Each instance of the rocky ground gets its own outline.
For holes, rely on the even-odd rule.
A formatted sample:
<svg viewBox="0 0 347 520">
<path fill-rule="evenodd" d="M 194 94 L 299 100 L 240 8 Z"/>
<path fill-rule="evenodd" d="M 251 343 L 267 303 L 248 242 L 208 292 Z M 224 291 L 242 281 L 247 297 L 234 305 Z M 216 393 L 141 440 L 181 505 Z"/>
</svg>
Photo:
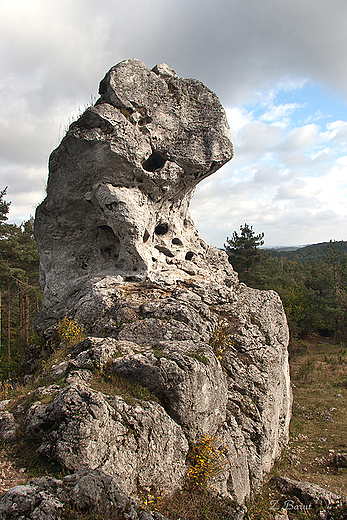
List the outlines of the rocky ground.
<svg viewBox="0 0 347 520">
<path fill-rule="evenodd" d="M 347 463 L 342 454 L 347 452 L 346 422 L 347 402 L 346 386 L 347 372 L 346 353 L 342 345 L 312 337 L 292 343 L 290 357 L 294 399 L 294 405 L 290 439 L 288 446 L 268 477 L 259 495 L 255 495 L 247 502 L 248 514 L 242 509 L 230 516 L 231 502 L 221 501 L 204 492 L 183 490 L 168 498 L 161 496 L 143 497 L 144 502 L 156 507 L 170 520 L 195 520 L 238 518 L 247 518 L 257 520 L 272 520 L 276 518 L 303 519 L 329 518 L 340 519 L 345 518 L 344 513 L 333 513 L 332 517 L 323 512 L 318 518 L 317 508 L 308 509 L 313 502 L 311 497 L 306 504 L 297 500 L 294 491 L 280 489 L 272 477 L 281 476 L 300 482 L 308 481 L 340 496 L 347 495 Z M 0 451 L 0 465 L 1 491 L 4 492 L 19 484 L 24 484 L 36 476 L 49 474 L 61 479 L 66 473 L 57 465 L 48 467 L 26 440 L 17 438 L 17 443 L 3 442 Z M 34 388 L 42 383 L 44 378 L 27 386 L 18 388 L 11 400 L 5 407 L 13 412 L 18 423 L 23 417 L 25 407 L 36 399 Z M 52 358 L 46 362 L 40 376 L 50 371 L 54 361 L 60 361 L 61 357 L 58 351 Z M 101 385 L 103 390 L 109 389 L 107 380 L 99 381 L 94 384 Z M 53 396 L 47 393 L 45 398 L 41 395 L 41 399 L 49 401 Z M 325 511 L 324 507 L 317 507 L 321 511 Z M 129 389 L 123 388 L 125 394 Z M 289 508 L 284 512 L 283 507 Z"/>
</svg>

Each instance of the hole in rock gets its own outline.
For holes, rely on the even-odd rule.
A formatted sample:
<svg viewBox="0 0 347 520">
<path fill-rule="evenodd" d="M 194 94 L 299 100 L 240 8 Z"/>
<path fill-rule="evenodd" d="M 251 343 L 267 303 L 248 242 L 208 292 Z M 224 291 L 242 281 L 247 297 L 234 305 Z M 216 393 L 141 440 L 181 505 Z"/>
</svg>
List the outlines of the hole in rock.
<svg viewBox="0 0 347 520">
<path fill-rule="evenodd" d="M 155 262 L 157 262 L 157 259 L 153 257 L 152 256 L 152 261 Z"/>
<path fill-rule="evenodd" d="M 194 253 L 190 251 L 186 253 L 185 258 L 185 259 L 191 261 L 194 255 Z"/>
<path fill-rule="evenodd" d="M 147 240 L 149 239 L 149 235 L 150 236 L 148 231 L 147 230 L 146 228 L 143 236 L 143 242 L 147 242 Z"/>
<path fill-rule="evenodd" d="M 168 224 L 166 223 L 162 223 L 164 224 L 160 224 L 155 227 L 155 234 L 158 235 L 165 235 L 168 231 Z"/>
<path fill-rule="evenodd" d="M 110 210 L 115 210 L 118 205 L 119 204 L 115 201 L 113 201 L 113 202 L 105 204 L 106 208 Z"/>
<path fill-rule="evenodd" d="M 112 229 L 108 226 L 104 225 L 97 228 L 96 238 L 96 242 L 98 246 L 99 250 L 104 261 L 113 261 L 118 259 L 120 248 L 120 242 L 118 237 L 114 233 Z"/>
<path fill-rule="evenodd" d="M 149 157 L 142 165 L 143 169 L 147 171 L 153 172 L 158 169 L 162 167 L 165 163 L 166 161 L 164 157 L 157 152 L 153 152 Z"/>
<path fill-rule="evenodd" d="M 173 238 L 172 240 L 172 244 L 177 245 L 183 246 L 181 245 L 183 245 L 180 239 L 176 238 Z"/>
<path fill-rule="evenodd" d="M 139 184 L 143 183 L 144 182 L 142 178 L 141 177 L 137 177 L 136 180 Z"/>
<path fill-rule="evenodd" d="M 156 245 L 155 248 L 161 252 L 166 256 L 171 258 L 175 256 L 174 255 L 168 248 L 164 246 Z"/>
<path fill-rule="evenodd" d="M 138 123 L 139 126 L 142 126 L 152 122 L 152 118 L 150 116 L 146 116 L 142 118 L 141 118 Z"/>
</svg>

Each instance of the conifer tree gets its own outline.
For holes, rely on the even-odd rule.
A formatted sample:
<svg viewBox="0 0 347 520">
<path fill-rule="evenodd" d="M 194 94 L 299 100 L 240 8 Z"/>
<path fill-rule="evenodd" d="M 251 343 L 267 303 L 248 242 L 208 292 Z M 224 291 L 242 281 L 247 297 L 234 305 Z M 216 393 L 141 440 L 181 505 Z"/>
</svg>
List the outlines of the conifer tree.
<svg viewBox="0 0 347 520">
<path fill-rule="evenodd" d="M 227 237 L 224 247 L 229 256 L 229 261 L 242 278 L 243 275 L 250 272 L 250 270 L 259 259 L 260 255 L 259 247 L 264 244 L 263 237 L 264 239 L 264 232 L 257 235 L 253 230 L 253 226 L 246 224 L 240 226 L 240 235 L 235 231 L 230 239 Z"/>
</svg>

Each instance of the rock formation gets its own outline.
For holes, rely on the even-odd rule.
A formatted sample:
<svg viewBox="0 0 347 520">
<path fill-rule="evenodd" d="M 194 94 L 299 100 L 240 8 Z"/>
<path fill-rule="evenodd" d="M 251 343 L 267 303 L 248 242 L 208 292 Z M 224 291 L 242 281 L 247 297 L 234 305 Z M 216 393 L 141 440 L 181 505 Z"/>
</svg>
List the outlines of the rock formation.
<svg viewBox="0 0 347 520">
<path fill-rule="evenodd" d="M 193 270 L 191 262 L 194 258 L 209 270 L 206 245 L 202 242 L 188 211 L 188 206 L 196 185 L 219 168 L 232 157 L 233 152 L 229 128 L 224 111 L 216 95 L 197 80 L 180 78 L 165 64 L 158 65 L 151 71 L 139 60 L 133 59 L 122 62 L 110 70 L 100 84 L 100 97 L 94 107 L 90 107 L 70 128 L 59 147 L 51 154 L 46 198 L 36 211 L 35 234 L 40 253 L 42 285 L 46 302 L 37 325 L 42 329 L 60 317 L 63 309 L 75 310 L 83 321 L 95 319 L 95 304 L 104 310 L 105 293 L 109 292 L 112 285 L 125 281 L 147 281 L 172 284 Z"/>
<path fill-rule="evenodd" d="M 49 477 L 36 478 L 26 485 L 19 485 L 11 489 L 0 498 L 0 520 L 20 519 L 27 520 L 61 520 L 61 512 L 68 507 L 79 513 L 95 513 L 97 517 L 112 518 L 122 520 L 168 520 L 156 512 L 150 513 L 143 511 L 138 515 L 133 501 L 127 497 L 113 478 L 97 470 L 81 470 L 67 476 L 62 481 Z"/>
<path fill-rule="evenodd" d="M 122 62 L 111 69 L 100 84 L 100 99 L 73 123 L 59 146 L 50 157 L 47 197 L 37 209 L 35 230 L 40 256 L 41 285 L 44 293 L 44 306 L 36 321 L 37 329 L 47 335 L 64 315 L 82 324 L 89 338 L 77 346 L 70 359 L 50 369 L 52 377 L 58 379 L 65 375 L 65 388 L 57 390 L 51 403 L 35 402 L 29 410 L 23 426 L 27 437 L 38 440 L 39 452 L 58 461 L 71 470 L 83 468 L 102 471 L 116 479 L 127 493 L 152 486 L 169 493 L 182 486 L 188 469 L 187 449 L 205 435 L 213 436 L 223 449 L 224 462 L 222 471 L 213 478 L 212 485 L 220 493 L 234 497 L 240 503 L 258 486 L 288 439 L 291 401 L 287 348 L 288 329 L 281 301 L 276 293 L 251 289 L 240 283 L 224 252 L 203 243 L 189 214 L 188 206 L 196 185 L 228 161 L 233 153 L 226 116 L 217 96 L 197 80 L 180 78 L 165 63 L 150 69 L 137 59 Z M 94 375 L 100 369 L 112 376 L 134 381 L 149 389 L 154 397 L 153 402 L 127 402 L 121 396 L 94 391 L 89 384 Z"/>
</svg>

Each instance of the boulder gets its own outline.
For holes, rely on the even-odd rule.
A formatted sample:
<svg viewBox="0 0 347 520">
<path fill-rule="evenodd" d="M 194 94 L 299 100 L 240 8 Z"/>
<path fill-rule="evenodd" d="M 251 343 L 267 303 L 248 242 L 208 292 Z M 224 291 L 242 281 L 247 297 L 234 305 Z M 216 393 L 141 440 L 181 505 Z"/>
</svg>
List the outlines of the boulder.
<svg viewBox="0 0 347 520">
<path fill-rule="evenodd" d="M 189 202 L 198 183 L 213 173 L 232 157 L 233 149 L 225 113 L 216 95 L 197 80 L 181 78 L 164 63 L 150 69 L 137 59 L 131 59 L 112 67 L 100 84 L 100 98 L 73 123 L 59 146 L 50 156 L 47 196 L 36 211 L 35 232 L 40 258 L 40 282 L 44 295 L 43 307 L 36 319 L 36 329 L 51 340 L 56 323 L 65 316 L 78 321 L 89 337 L 74 347 L 69 358 L 51 369 L 51 377 L 67 384 L 49 404 L 36 403 L 28 410 L 23 427 L 27 435 L 39 443 L 39 452 L 74 470 L 81 467 L 103 471 L 120 481 L 127 493 L 152 486 L 169 493 L 182 486 L 188 469 L 187 451 L 205 435 L 215 438 L 224 453 L 225 465 L 211 483 L 217 491 L 242 503 L 252 490 L 256 490 L 288 439 L 291 399 L 288 359 L 288 328 L 282 304 L 276 292 L 251 289 L 240 283 L 225 252 L 208 245 L 201 239 L 189 213 Z M 116 387 L 109 394 L 93 391 L 90 385 L 96 371 L 146 387 L 152 392 L 153 401 L 127 400 Z"/>
<path fill-rule="evenodd" d="M 334 457 L 334 462 L 337 467 L 346 468 L 347 466 L 347 453 L 336 453 Z"/>
<path fill-rule="evenodd" d="M 26 485 L 17 486 L 11 489 L 0 498 L 0 520 L 8 520 L 15 518 L 29 520 L 60 520 L 63 510 L 66 514 L 71 509 L 83 513 L 96 513 L 105 517 L 123 520 L 167 520 L 157 512 L 144 511 L 137 513 L 134 501 L 127 496 L 114 479 L 102 472 L 97 470 L 80 469 L 76 473 L 66 476 L 62 481 L 48 477 L 37 478 L 31 481 Z"/>
<path fill-rule="evenodd" d="M 173 492 L 183 484 L 187 470 L 186 457 L 188 450 L 188 443 L 180 426 L 175 423 L 158 403 L 138 402 L 133 405 L 128 404 L 119 396 L 108 396 L 93 390 L 80 382 L 69 385 L 60 392 L 52 402 L 47 405 L 35 402 L 28 411 L 24 425 L 24 430 L 29 439 L 41 442 L 37 452 L 58 462 L 70 470 L 76 470 L 82 467 L 101 470 L 117 479 L 126 493 L 133 493 L 142 488 L 153 486 L 159 491 Z"/>
<path fill-rule="evenodd" d="M 313 483 L 301 481 L 297 481 L 286 477 L 278 476 L 273 478 L 274 482 L 281 491 L 290 496 L 294 496 L 298 498 L 302 504 L 309 505 L 314 508 L 322 507 L 327 508 L 333 506 L 338 506 L 342 504 L 343 500 L 341 496 L 331 492 Z"/>
<path fill-rule="evenodd" d="M 16 422 L 13 414 L 7 411 L 3 410 L 4 411 L 0 411 L 0 438 L 4 441 L 14 441 L 16 438 L 16 431 L 19 425 Z"/>
</svg>

